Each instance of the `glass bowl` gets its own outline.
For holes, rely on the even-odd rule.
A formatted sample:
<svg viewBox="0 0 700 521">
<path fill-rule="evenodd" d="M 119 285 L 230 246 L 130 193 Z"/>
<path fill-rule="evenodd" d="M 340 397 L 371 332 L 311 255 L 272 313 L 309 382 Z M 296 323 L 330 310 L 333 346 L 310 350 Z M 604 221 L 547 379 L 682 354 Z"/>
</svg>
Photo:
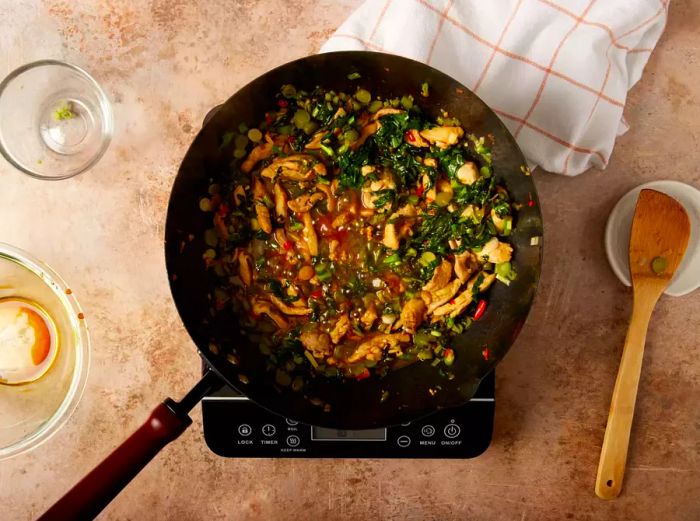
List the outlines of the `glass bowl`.
<svg viewBox="0 0 700 521">
<path fill-rule="evenodd" d="M 24 65 L 10 73 L 0 84 L 0 152 L 14 167 L 37 179 L 58 180 L 72 177 L 94 166 L 107 149 L 113 132 L 113 117 L 110 102 L 99 84 L 86 72 L 77 66 L 54 60 L 44 60 Z"/>
<path fill-rule="evenodd" d="M 22 250 L 0 242 L 0 299 L 19 299 L 31 302 L 50 316 L 57 334 L 58 352 L 54 361 L 45 374 L 36 380 L 26 383 L 12 385 L 0 383 L 0 460 L 16 455 L 36 447 L 51 437 L 67 420 L 75 409 L 83 393 L 89 369 L 90 343 L 84 316 L 76 299 L 69 287 L 51 268 Z"/>
</svg>

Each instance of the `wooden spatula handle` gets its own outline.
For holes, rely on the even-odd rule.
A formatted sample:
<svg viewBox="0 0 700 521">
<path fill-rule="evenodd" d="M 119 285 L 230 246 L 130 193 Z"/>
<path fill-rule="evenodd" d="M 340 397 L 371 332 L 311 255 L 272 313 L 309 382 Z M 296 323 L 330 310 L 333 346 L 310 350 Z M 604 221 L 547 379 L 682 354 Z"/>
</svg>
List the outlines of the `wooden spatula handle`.
<svg viewBox="0 0 700 521">
<path fill-rule="evenodd" d="M 641 370 L 648 324 L 653 310 L 659 295 L 658 291 L 635 291 L 635 295 L 632 315 L 624 346 L 618 373 L 613 392 L 606 429 L 599 462 L 595 490 L 597 496 L 603 499 L 614 499 L 620 494 L 624 476 L 629 440 Z"/>
</svg>

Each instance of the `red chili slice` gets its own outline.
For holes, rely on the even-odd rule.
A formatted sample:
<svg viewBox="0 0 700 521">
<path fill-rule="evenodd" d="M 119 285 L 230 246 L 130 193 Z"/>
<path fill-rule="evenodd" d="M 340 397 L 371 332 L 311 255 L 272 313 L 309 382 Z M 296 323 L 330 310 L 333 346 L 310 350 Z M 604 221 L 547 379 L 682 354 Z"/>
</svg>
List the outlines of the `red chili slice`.
<svg viewBox="0 0 700 521">
<path fill-rule="evenodd" d="M 420 196 L 418 197 L 422 196 L 425 190 L 424 186 L 423 185 L 419 185 L 416 191 L 416 195 Z"/>
<path fill-rule="evenodd" d="M 409 130 L 405 132 L 405 136 L 406 140 L 412 143 L 416 142 L 415 141 L 415 137 L 412 131 L 410 130 Z"/>
<path fill-rule="evenodd" d="M 482 351 L 482 357 L 485 359 L 483 360 L 487 360 L 489 359 L 490 351 L 488 347 L 485 347 Z"/>
<path fill-rule="evenodd" d="M 310 297 L 313 298 L 318 299 L 322 297 L 322 290 L 320 289 L 316 289 L 310 293 Z"/>
<path fill-rule="evenodd" d="M 487 303 L 485 299 L 481 299 L 478 303 L 477 307 L 474 314 L 474 320 L 479 320 L 483 315 L 487 306 Z"/>
<path fill-rule="evenodd" d="M 283 248 L 288 251 L 292 249 L 293 247 L 293 242 L 289 240 L 288 240 L 283 243 Z"/>
<path fill-rule="evenodd" d="M 363 380 L 369 377 L 370 375 L 369 369 L 365 367 L 363 371 L 364 372 L 362 372 L 356 376 L 356 380 L 361 381 L 359 380 Z"/>
<path fill-rule="evenodd" d="M 278 102 L 278 106 L 283 108 L 288 106 L 288 102 L 287 101 L 283 99 L 279 99 Z"/>
</svg>

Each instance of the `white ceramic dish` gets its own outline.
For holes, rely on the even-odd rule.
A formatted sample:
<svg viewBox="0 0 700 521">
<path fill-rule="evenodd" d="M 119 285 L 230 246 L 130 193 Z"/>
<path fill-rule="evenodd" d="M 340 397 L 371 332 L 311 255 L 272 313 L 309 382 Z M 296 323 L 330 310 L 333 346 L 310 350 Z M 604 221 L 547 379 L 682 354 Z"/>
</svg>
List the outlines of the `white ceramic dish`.
<svg viewBox="0 0 700 521">
<path fill-rule="evenodd" d="M 687 211 L 691 224 L 691 233 L 686 253 L 683 260 L 665 293 L 672 296 L 681 296 L 689 293 L 700 287 L 700 190 L 681 182 L 669 180 L 663 180 L 643 184 L 631 190 L 620 199 L 613 209 L 608 219 L 605 232 L 605 247 L 610 266 L 619 279 L 627 286 L 631 286 L 629 270 L 628 249 L 631 231 L 631 226 L 638 197 L 641 190 L 647 188 L 657 190 L 670 196 L 680 202 Z"/>
</svg>

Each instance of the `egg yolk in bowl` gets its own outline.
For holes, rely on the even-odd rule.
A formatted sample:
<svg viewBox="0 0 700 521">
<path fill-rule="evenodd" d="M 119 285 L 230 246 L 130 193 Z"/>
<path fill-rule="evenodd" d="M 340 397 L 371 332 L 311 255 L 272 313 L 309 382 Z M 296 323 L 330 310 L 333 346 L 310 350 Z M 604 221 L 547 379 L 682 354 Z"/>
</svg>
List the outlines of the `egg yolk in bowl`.
<svg viewBox="0 0 700 521">
<path fill-rule="evenodd" d="M 58 350 L 58 337 L 55 324 L 48 314 L 36 304 L 19 298 L 0 299 L 0 384 L 7 384 L 12 385 L 32 382 L 43 376 L 50 368 L 56 358 Z"/>
</svg>

